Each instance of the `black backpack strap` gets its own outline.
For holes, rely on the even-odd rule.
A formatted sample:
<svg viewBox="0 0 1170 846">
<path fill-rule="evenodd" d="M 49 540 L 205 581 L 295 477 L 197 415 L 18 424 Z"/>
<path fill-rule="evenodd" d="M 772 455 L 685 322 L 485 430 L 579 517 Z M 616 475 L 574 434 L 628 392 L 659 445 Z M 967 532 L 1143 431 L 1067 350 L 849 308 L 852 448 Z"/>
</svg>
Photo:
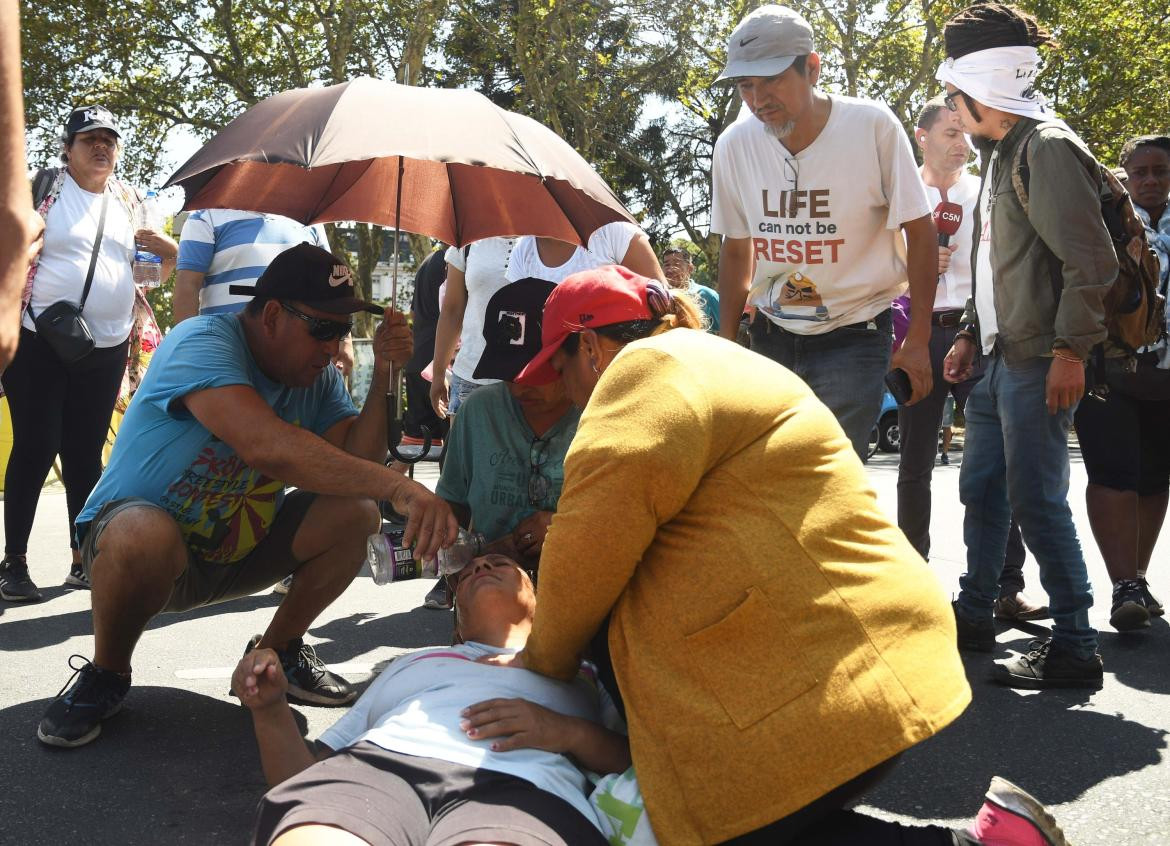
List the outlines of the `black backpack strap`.
<svg viewBox="0 0 1170 846">
<path fill-rule="evenodd" d="M 102 203 L 98 226 L 82 296 L 79 305 L 79 310 L 83 310 L 91 287 L 97 259 L 103 237 L 110 190 L 106 188 L 103 192 Z"/>
<path fill-rule="evenodd" d="M 58 169 L 52 168 L 38 170 L 34 176 L 32 183 L 33 209 L 37 209 L 48 195 L 58 174 Z"/>
<path fill-rule="evenodd" d="M 1046 124 L 1037 124 L 1020 142 L 1017 147 L 1013 161 L 1011 176 L 1012 185 L 1026 216 L 1029 210 L 1030 167 L 1028 161 L 1028 149 L 1031 141 L 1037 131 Z"/>
</svg>

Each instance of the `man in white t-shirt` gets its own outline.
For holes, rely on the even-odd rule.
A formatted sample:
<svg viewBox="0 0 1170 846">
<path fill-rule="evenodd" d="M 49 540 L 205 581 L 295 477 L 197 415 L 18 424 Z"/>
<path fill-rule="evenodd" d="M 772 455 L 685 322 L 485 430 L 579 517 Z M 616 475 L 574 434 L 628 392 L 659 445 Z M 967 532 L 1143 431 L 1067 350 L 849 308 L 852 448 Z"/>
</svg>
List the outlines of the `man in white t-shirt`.
<svg viewBox="0 0 1170 846">
<path fill-rule="evenodd" d="M 937 273 L 937 244 L 929 205 L 906 134 L 890 109 L 873 101 L 822 93 L 816 86 L 821 66 L 808 22 L 789 8 L 767 4 L 744 18 L 728 41 L 728 62 L 719 79 L 734 82 L 749 111 L 717 139 L 713 164 L 712 230 L 723 235 L 719 269 L 722 335 L 733 340 L 745 302 L 759 309 L 751 330 L 751 348 L 794 370 L 835 414 L 859 454 L 864 454 L 882 402 L 884 374 L 890 366 L 890 301 L 903 292 L 908 277 L 914 299 L 921 307 L 891 365 L 908 373 L 915 402 L 927 396 L 932 384 L 928 345 Z"/>
<path fill-rule="evenodd" d="M 604 846 L 586 795 L 590 785 L 578 767 L 599 773 L 624 771 L 630 767 L 629 747 L 619 715 L 603 689 L 584 670 L 570 683 L 552 680 L 531 671 L 482 663 L 477 659 L 520 651 L 529 637 L 536 601 L 532 580 L 514 561 L 499 554 L 479 557 L 456 577 L 458 645 L 422 650 L 399 658 L 374 681 L 354 706 L 309 749 L 303 742 L 284 694 L 284 676 L 272 650 L 255 650 L 244 657 L 234 673 L 233 686 L 252 713 L 264 774 L 272 788 L 260 803 L 253 843 L 283 843 L 286 835 L 307 842 L 340 829 L 371 843 L 529 843 Z"/>
<path fill-rule="evenodd" d="M 935 215 L 947 214 L 951 226 L 941 225 L 940 231 L 954 228 L 954 216 L 961 218 L 956 232 L 940 235 L 937 285 L 932 315 L 929 351 L 933 378 L 931 392 L 919 403 L 898 408 L 900 450 L 898 488 L 898 525 L 925 559 L 930 550 L 931 479 L 946 396 L 951 395 L 960 414 L 981 370 L 977 371 L 960 383 L 952 384 L 942 378 L 942 363 L 957 332 L 971 287 L 972 232 L 980 179 L 965 170 L 972 151 L 955 113 L 948 110 L 939 96 L 925 104 L 916 123 L 915 138 L 924 159 L 920 174 Z M 917 306 L 911 297 L 911 314 Z"/>
</svg>

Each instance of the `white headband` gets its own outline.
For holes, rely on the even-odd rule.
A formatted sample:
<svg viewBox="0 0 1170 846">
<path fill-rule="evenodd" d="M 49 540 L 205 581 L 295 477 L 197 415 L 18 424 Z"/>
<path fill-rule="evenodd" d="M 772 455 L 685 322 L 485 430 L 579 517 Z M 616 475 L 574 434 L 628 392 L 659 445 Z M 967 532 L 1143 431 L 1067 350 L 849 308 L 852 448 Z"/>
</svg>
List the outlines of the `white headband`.
<svg viewBox="0 0 1170 846">
<path fill-rule="evenodd" d="M 1046 99 L 1034 89 L 1038 71 L 1039 55 L 1035 47 L 1018 46 L 993 48 L 972 53 L 958 59 L 948 58 L 936 70 L 936 79 L 944 83 L 949 83 L 975 100 L 991 108 L 1026 117 L 1041 119 L 1049 117 L 1051 113 L 1046 107 Z"/>
</svg>

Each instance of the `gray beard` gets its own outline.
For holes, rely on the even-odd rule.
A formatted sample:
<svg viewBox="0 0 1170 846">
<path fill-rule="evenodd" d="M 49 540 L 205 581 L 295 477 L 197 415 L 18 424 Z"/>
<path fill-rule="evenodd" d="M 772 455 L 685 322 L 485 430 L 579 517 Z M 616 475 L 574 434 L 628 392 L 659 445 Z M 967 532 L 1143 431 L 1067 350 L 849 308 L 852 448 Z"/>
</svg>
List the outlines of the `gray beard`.
<svg viewBox="0 0 1170 846">
<path fill-rule="evenodd" d="M 771 134 L 778 140 L 782 141 L 793 133 L 796 127 L 796 122 L 790 119 L 778 128 L 770 124 L 765 124 L 767 131 Z"/>
</svg>

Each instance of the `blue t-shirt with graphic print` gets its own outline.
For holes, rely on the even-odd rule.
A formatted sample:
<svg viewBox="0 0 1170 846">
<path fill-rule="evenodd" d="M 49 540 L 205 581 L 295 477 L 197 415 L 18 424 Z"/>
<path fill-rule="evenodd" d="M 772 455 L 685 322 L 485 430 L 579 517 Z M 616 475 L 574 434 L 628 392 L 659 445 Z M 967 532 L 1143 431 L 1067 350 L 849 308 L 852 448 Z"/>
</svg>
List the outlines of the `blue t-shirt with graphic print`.
<svg viewBox="0 0 1170 846">
<path fill-rule="evenodd" d="M 247 345 L 242 325 L 235 315 L 199 316 L 183 321 L 168 334 L 154 354 L 151 364 L 123 419 L 108 465 L 77 520 L 80 536 L 106 502 L 137 496 L 161 506 L 175 519 L 186 544 L 204 561 L 227 564 L 242 559 L 265 537 L 284 498 L 284 484 L 246 465 L 234 450 L 203 426 L 180 400 L 187 395 L 204 389 L 240 385 L 251 386 L 283 421 L 319 434 L 357 413 L 337 369 L 327 366 L 309 388 L 289 387 L 269 379 L 260 370 Z"/>
</svg>

